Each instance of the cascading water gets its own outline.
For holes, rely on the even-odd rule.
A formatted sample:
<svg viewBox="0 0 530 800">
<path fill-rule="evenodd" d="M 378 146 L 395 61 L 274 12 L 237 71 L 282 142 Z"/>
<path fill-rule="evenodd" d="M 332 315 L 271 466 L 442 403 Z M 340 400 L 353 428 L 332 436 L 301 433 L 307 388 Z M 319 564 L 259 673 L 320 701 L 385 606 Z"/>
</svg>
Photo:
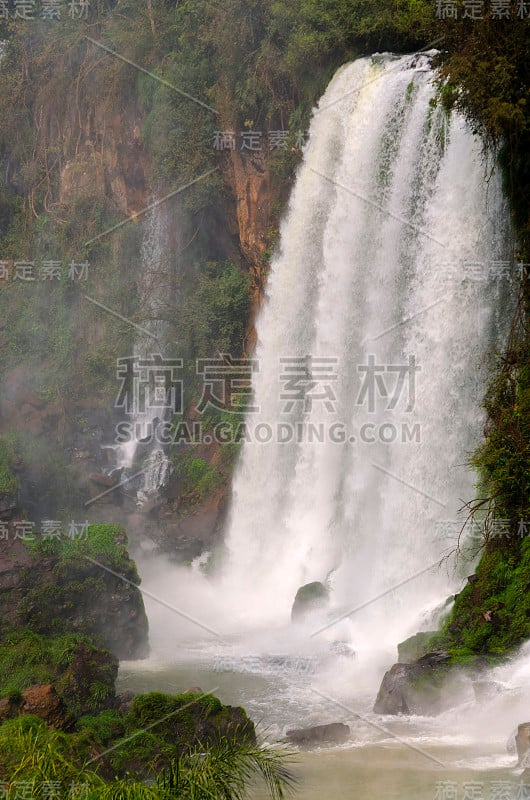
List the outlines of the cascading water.
<svg viewBox="0 0 530 800">
<path fill-rule="evenodd" d="M 508 266 L 511 254 L 508 215 L 498 175 L 460 116 L 448 117 L 436 98 L 429 54 L 417 57 L 378 56 L 357 61 L 338 70 L 314 114 L 309 139 L 281 232 L 281 246 L 271 265 L 266 301 L 258 322 L 257 357 L 260 369 L 254 385 L 258 413 L 248 417 L 249 430 L 272 425 L 273 441 L 245 443 L 234 484 L 222 588 L 233 615 L 246 627 L 287 622 L 295 593 L 300 584 L 329 578 L 334 607 L 348 611 L 411 578 L 447 554 L 456 542 L 439 533 L 451 523 L 455 535 L 461 505 L 474 497 L 474 476 L 464 463 L 480 439 L 487 360 L 500 344 L 510 318 Z M 334 628 L 332 635 L 350 639 L 360 649 L 382 639 L 389 646 L 429 622 L 429 613 L 455 589 L 451 570 L 433 568 Z M 322 392 L 304 412 L 303 402 L 287 403 L 286 362 L 280 359 L 306 359 Z M 322 426 L 324 442 L 273 440 L 280 423 Z M 346 442 L 333 442 L 330 430 L 335 422 L 347 434 Z"/>
<path fill-rule="evenodd" d="M 343 796 L 345 784 L 358 796 L 435 797 L 435 782 L 447 775 L 423 760 L 420 747 L 440 754 L 445 763 L 472 770 L 514 765 L 504 746 L 527 697 L 528 654 L 493 677 L 507 692 L 485 705 L 476 703 L 470 683 L 465 686 L 456 708 L 439 717 L 374 717 L 372 709 L 381 678 L 396 658 L 396 644 L 412 633 L 436 627 L 438 610 L 462 580 L 449 561 L 441 569 L 432 566 L 452 549 L 463 518 L 457 510 L 474 496 L 475 476 L 465 463 L 482 438 L 481 401 L 494 351 L 501 350 L 513 312 L 512 247 L 508 212 L 495 166 L 457 113 L 448 118 L 436 98 L 429 54 L 416 57 L 374 56 L 339 69 L 313 115 L 309 139 L 281 231 L 281 245 L 271 265 L 266 301 L 259 318 L 253 403 L 260 412 L 247 414 L 247 434 L 234 482 L 222 563 L 207 576 L 199 569 L 175 568 L 156 559 L 142 563 L 142 585 L 164 602 L 147 599 L 153 655 L 148 664 L 122 668 L 123 688 L 169 690 L 191 684 L 214 690 L 227 702 L 242 703 L 254 719 L 265 721 L 267 738 L 281 736 L 285 729 L 341 720 L 353 731 L 345 752 L 312 753 L 305 763 L 323 770 L 312 790 L 312 772 L 304 786 L 304 797 Z M 296 626 L 289 621 L 296 588 L 313 580 L 327 581 L 331 592 L 330 613 Z M 433 768 L 432 783 L 425 787 L 425 769 Z"/>
<path fill-rule="evenodd" d="M 142 310 L 147 319 L 142 325 L 135 341 L 133 356 L 135 365 L 153 360 L 153 356 L 162 355 L 168 338 L 167 307 L 167 295 L 171 288 L 171 267 L 168 261 L 168 255 L 171 251 L 168 209 L 162 205 L 154 205 L 145 221 L 141 255 L 142 267 L 139 291 Z M 140 504 L 158 491 L 166 479 L 170 467 L 168 459 L 153 433 L 158 422 L 162 421 L 159 407 L 166 403 L 166 387 L 153 384 L 153 376 L 149 380 L 149 386 L 143 388 L 145 396 L 140 408 L 136 397 L 128 417 L 135 434 L 116 448 L 117 466 L 127 473 L 132 472 L 136 475 L 138 466 L 140 471 L 135 483 L 131 481 L 132 485 L 137 486 L 137 497 Z"/>
</svg>

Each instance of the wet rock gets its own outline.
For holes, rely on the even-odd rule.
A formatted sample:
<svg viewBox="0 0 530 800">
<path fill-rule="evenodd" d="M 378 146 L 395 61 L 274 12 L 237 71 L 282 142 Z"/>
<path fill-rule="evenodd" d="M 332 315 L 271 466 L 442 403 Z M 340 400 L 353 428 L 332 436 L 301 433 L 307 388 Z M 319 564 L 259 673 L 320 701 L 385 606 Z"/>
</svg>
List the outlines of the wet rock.
<svg viewBox="0 0 530 800">
<path fill-rule="evenodd" d="M 201 539 L 197 539 L 181 536 L 174 541 L 174 548 L 170 555 L 173 562 L 181 564 L 184 563 L 189 563 L 199 556 L 204 552 L 204 543 Z"/>
<path fill-rule="evenodd" d="M 291 621 L 301 621 L 309 614 L 325 608 L 329 600 L 329 592 L 326 586 L 320 582 L 316 581 L 301 586 L 297 591 L 291 613 Z"/>
<path fill-rule="evenodd" d="M 296 745 L 309 747 L 324 744 L 336 744 L 345 742 L 350 737 L 350 728 L 346 725 L 342 723 L 331 723 L 307 728 L 290 730 L 286 732 L 285 741 Z"/>
<path fill-rule="evenodd" d="M 119 481 L 114 476 L 103 473 L 91 473 L 89 476 L 89 482 L 88 486 L 91 500 L 94 503 L 99 503 L 114 504 L 121 500 L 121 494 L 118 485 Z"/>
<path fill-rule="evenodd" d="M 183 694 L 203 694 L 203 690 L 200 687 L 196 686 L 192 686 L 184 691 Z"/>
<path fill-rule="evenodd" d="M 530 722 L 519 724 L 515 741 L 519 761 L 519 765 L 526 768 L 530 767 Z"/>
<path fill-rule="evenodd" d="M 448 663 L 449 657 L 445 651 L 434 651 L 427 654 L 412 664 L 394 664 L 384 677 L 374 705 L 374 712 L 379 714 L 394 715 L 400 714 L 435 715 L 459 702 L 464 694 L 469 694 L 468 684 L 459 673 L 452 672 Z"/>
<path fill-rule="evenodd" d="M 133 701 L 135 696 L 135 693 L 129 690 L 124 691 L 116 694 L 114 706 L 118 711 L 125 713 L 129 712 L 131 710 Z"/>
<path fill-rule="evenodd" d="M 166 502 L 164 499 L 157 495 L 149 498 L 139 507 L 139 513 L 145 515 L 154 514 L 161 509 Z"/>
</svg>

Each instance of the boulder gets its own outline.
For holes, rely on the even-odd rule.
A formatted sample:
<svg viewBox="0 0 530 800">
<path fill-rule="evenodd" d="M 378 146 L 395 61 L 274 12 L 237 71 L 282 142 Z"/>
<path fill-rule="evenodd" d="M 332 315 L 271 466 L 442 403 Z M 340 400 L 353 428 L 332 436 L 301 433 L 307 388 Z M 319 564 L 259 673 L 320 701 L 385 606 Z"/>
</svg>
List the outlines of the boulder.
<svg viewBox="0 0 530 800">
<path fill-rule="evenodd" d="M 137 695 L 132 702 L 131 721 L 136 728 L 146 728 L 152 724 L 156 724 L 156 735 L 164 738 L 166 742 L 175 744 L 182 750 L 200 746 L 209 746 L 216 742 L 228 739 L 235 739 L 240 743 L 256 744 L 256 736 L 254 724 L 243 708 L 223 705 L 216 697 L 210 694 L 203 696 L 191 693 L 172 696 L 155 692 L 144 695 Z"/>
<path fill-rule="evenodd" d="M 329 592 L 326 586 L 320 582 L 316 581 L 301 586 L 297 591 L 291 613 L 291 621 L 301 621 L 309 614 L 322 609 L 327 606 L 329 599 Z"/>
<path fill-rule="evenodd" d="M 436 651 L 427 654 L 412 664 L 394 664 L 384 677 L 374 705 L 374 712 L 380 714 L 395 715 L 400 714 L 435 715 L 459 702 L 462 692 L 466 689 L 459 674 L 453 674 L 448 666 L 449 655 L 444 651 Z"/>
<path fill-rule="evenodd" d="M 314 747 L 323 744 L 336 744 L 345 742 L 350 737 L 350 728 L 346 725 L 342 723 L 331 723 L 307 728 L 290 730 L 286 732 L 285 741 L 296 745 L 308 747 Z"/>
<path fill-rule="evenodd" d="M 19 713 L 26 714 L 31 714 L 39 717 L 45 721 L 48 726 L 64 730 L 72 726 L 74 721 L 68 712 L 65 704 L 51 684 L 43 685 L 32 685 L 22 692 L 22 702 L 19 708 Z"/>
<path fill-rule="evenodd" d="M 530 767 L 530 722 L 528 723 L 523 723 L 518 726 L 517 734 L 515 740 L 519 762 L 518 765 L 525 768 Z"/>
<path fill-rule="evenodd" d="M 130 690 L 126 690 L 122 692 L 117 693 L 114 701 L 114 705 L 115 709 L 121 712 L 126 713 L 131 710 L 133 701 L 135 696 L 134 692 Z"/>
</svg>

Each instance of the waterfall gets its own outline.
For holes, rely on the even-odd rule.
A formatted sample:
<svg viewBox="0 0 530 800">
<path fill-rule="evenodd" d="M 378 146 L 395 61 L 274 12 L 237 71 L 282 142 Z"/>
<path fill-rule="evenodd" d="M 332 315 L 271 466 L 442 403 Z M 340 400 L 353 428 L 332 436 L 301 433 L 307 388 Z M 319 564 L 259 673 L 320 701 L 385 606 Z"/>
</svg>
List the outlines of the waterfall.
<svg viewBox="0 0 530 800">
<path fill-rule="evenodd" d="M 508 213 L 495 163 L 456 112 L 449 117 L 436 98 L 430 54 L 412 57 L 373 56 L 340 68 L 313 114 L 309 137 L 281 231 L 280 245 L 271 265 L 265 302 L 257 323 L 259 369 L 253 385 L 258 412 L 247 417 L 249 432 L 261 425 L 301 427 L 306 434 L 262 444 L 253 439 L 244 443 L 234 483 L 222 578 L 223 593 L 238 618 L 249 625 L 287 623 L 297 587 L 313 580 L 328 581 L 335 609 L 349 610 L 385 595 L 341 624 L 343 632 L 359 646 L 377 637 L 395 642 L 422 627 L 432 627 L 432 613 L 460 583 L 451 560 L 427 570 L 456 547 L 464 502 L 474 499 L 476 477 L 465 463 L 483 436 L 481 402 L 494 352 L 500 348 L 510 320 L 513 271 Z M 302 369 L 318 384 L 307 407 L 293 392 L 295 370 Z M 324 431 L 323 441 L 309 441 L 309 428 Z M 333 430 L 346 430 L 346 441 L 333 441 Z"/>
<path fill-rule="evenodd" d="M 139 290 L 141 313 L 147 320 L 138 326 L 133 351 L 134 370 L 141 361 L 151 361 L 155 357 L 163 356 L 169 333 L 167 318 L 167 297 L 171 290 L 172 270 L 170 256 L 171 251 L 169 210 L 162 204 L 154 204 L 145 220 L 141 252 L 141 276 Z M 136 391 L 133 407 L 129 408 L 128 415 L 134 435 L 116 448 L 117 466 L 136 476 L 130 483 L 136 489 L 138 502 L 142 504 L 151 496 L 155 495 L 168 476 L 170 465 L 163 448 L 153 435 L 157 423 L 165 417 L 152 401 L 156 391 L 166 394 L 166 386 L 155 386 L 156 370 L 149 377 L 149 386 L 143 388 L 146 403 L 137 404 Z"/>
</svg>

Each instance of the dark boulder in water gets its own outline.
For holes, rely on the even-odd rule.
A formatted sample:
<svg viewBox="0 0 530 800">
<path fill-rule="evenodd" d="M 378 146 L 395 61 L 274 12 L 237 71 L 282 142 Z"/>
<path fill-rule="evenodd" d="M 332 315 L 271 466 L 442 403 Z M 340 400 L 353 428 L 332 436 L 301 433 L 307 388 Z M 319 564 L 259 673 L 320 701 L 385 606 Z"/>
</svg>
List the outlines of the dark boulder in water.
<svg viewBox="0 0 530 800">
<path fill-rule="evenodd" d="M 286 732 L 286 741 L 294 744 L 308 747 L 317 746 L 323 744 L 336 744 L 346 742 L 350 735 L 350 728 L 346 725 L 342 723 L 332 723 L 301 729 L 294 729 Z"/>
<path fill-rule="evenodd" d="M 440 713 L 466 699 L 471 691 L 471 684 L 460 672 L 456 672 L 449 663 L 450 658 L 446 651 L 432 651 L 411 664 L 395 663 L 384 677 L 375 702 L 374 713 L 390 715 L 407 714 L 431 716 Z"/>
<path fill-rule="evenodd" d="M 291 613 L 291 621 L 302 621 L 307 615 L 316 611 L 321 610 L 327 606 L 329 599 L 329 592 L 326 586 L 320 582 L 316 581 L 304 585 L 299 588 L 296 594 Z"/>
</svg>

